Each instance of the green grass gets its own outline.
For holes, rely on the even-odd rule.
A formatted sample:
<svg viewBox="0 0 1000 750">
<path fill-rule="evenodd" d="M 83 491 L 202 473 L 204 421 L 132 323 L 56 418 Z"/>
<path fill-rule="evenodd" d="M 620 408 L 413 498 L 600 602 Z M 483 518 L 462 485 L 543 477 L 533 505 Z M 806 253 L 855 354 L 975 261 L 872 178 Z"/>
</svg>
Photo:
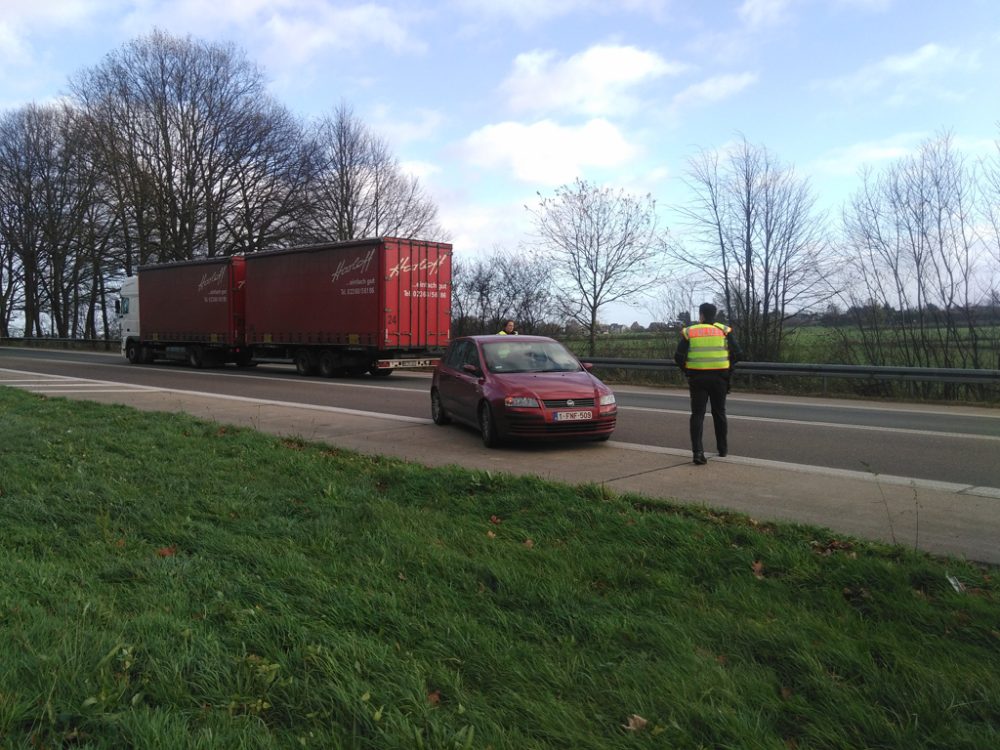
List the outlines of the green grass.
<svg viewBox="0 0 1000 750">
<path fill-rule="evenodd" d="M 189 418 L 51 399 L 0 388 L 0 746 L 6 748 L 636 748 L 997 748 L 1000 740 L 1000 590 L 991 570 L 834 536 L 830 532 L 616 495 L 594 486 L 572 488 L 535 479 L 454 469 L 432 470 L 390 459 L 366 457 Z M 649 722 L 634 731 L 625 728 L 634 714 Z M 964 594 L 953 591 L 948 574 L 965 583 Z"/>
</svg>

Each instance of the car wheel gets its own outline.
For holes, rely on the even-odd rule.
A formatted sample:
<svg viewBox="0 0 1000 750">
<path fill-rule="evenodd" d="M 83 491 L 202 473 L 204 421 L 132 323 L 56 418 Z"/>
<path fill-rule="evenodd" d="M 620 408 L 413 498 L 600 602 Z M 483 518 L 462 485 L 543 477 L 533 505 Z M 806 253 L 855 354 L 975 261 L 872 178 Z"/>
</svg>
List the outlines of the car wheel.
<svg viewBox="0 0 1000 750">
<path fill-rule="evenodd" d="M 497 447 L 500 443 L 494 418 L 490 407 L 487 402 L 483 402 L 479 408 L 478 418 L 481 436 L 484 445 L 489 448 Z"/>
<path fill-rule="evenodd" d="M 431 390 L 431 408 L 432 418 L 435 424 L 440 425 L 446 425 L 450 423 L 451 419 L 441 404 L 440 399 L 440 394 L 436 388 Z"/>
</svg>

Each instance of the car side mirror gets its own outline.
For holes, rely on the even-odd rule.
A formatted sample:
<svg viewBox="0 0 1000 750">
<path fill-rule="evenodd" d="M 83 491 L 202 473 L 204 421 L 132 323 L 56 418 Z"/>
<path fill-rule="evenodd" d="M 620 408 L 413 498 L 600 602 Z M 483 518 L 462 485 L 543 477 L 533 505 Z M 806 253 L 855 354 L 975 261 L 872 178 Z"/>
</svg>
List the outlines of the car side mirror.
<svg viewBox="0 0 1000 750">
<path fill-rule="evenodd" d="M 592 371 L 592 370 L 594 366 L 592 363 L 586 362 L 582 362 L 582 367 L 588 372 Z"/>
<path fill-rule="evenodd" d="M 476 365 L 469 363 L 465 363 L 462 368 L 464 372 L 477 376 L 481 375 L 480 369 Z"/>
</svg>

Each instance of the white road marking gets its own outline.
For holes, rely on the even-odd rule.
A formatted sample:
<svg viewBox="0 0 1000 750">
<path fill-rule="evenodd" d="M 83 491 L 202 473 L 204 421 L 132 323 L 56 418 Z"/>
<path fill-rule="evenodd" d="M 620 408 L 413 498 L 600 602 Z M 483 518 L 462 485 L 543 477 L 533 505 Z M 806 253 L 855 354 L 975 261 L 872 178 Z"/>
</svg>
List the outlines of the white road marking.
<svg viewBox="0 0 1000 750">
<path fill-rule="evenodd" d="M 980 487 L 969 484 L 938 481 L 818 466 L 736 456 L 731 454 L 724 458 L 708 454 L 712 461 L 801 473 L 815 474 L 892 485 L 910 486 L 930 490 L 1000 498 L 1000 488 Z M 608 445 L 624 449 L 652 453 L 682 456 L 689 459 L 692 451 L 637 444 L 609 441 Z"/>
<path fill-rule="evenodd" d="M 819 426 L 851 430 L 905 434 L 949 438 L 974 439 L 996 441 L 1000 441 L 1000 436 L 982 435 L 902 428 L 867 425 L 856 425 L 837 422 L 799 420 L 783 418 L 773 418 L 727 414 L 727 418 L 730 422 L 735 420 L 774 423 L 785 425 Z M 618 406 L 619 411 L 635 411 L 690 416 L 690 410 L 675 410 L 646 407 Z"/>
<path fill-rule="evenodd" d="M 1000 488 L 988 487 L 888 475 L 730 455 L 725 458 L 713 457 L 714 461 L 803 473 L 845 478 L 878 483 L 908 486 L 982 497 L 1000 498 Z M 432 425 L 431 419 L 303 403 L 263 399 L 205 392 L 139 386 L 132 388 L 129 384 L 55 376 L 51 376 L 53 380 L 69 380 L 122 387 L 121 392 L 161 392 L 217 400 L 224 400 L 357 416 L 409 424 Z M 620 449 L 667 455 L 690 457 L 690 450 L 613 441 L 609 441 L 606 445 Z M 626 407 L 634 410 L 686 414 L 690 412 L 634 407 Z M 886 428 L 895 431 L 938 436 L 947 434 L 921 431 Z M 30 373 L 0 368 L 0 372 L 34 375 L 42 379 L 49 377 L 40 373 Z M 0 380 L 0 386 L 15 383 L 39 383 L 39 380 Z M 744 419 L 783 422 L 790 421 L 753 417 L 740 417 Z M 817 424 L 849 427 L 851 426 L 801 422 L 801 424 Z M 954 437 L 978 437 L 964 435 Z"/>
</svg>

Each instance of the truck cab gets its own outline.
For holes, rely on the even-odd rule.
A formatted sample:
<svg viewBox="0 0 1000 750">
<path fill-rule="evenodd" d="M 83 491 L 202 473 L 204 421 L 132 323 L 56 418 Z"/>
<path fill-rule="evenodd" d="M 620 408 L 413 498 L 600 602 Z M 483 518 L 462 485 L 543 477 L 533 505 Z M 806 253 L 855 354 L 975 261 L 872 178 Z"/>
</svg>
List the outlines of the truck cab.
<svg viewBox="0 0 1000 750">
<path fill-rule="evenodd" d="M 121 335 L 121 352 L 132 364 L 139 363 L 142 352 L 140 332 L 139 303 L 139 282 L 137 276 L 129 276 L 124 280 L 120 292 L 120 297 L 116 305 L 116 312 L 120 327 Z"/>
</svg>

